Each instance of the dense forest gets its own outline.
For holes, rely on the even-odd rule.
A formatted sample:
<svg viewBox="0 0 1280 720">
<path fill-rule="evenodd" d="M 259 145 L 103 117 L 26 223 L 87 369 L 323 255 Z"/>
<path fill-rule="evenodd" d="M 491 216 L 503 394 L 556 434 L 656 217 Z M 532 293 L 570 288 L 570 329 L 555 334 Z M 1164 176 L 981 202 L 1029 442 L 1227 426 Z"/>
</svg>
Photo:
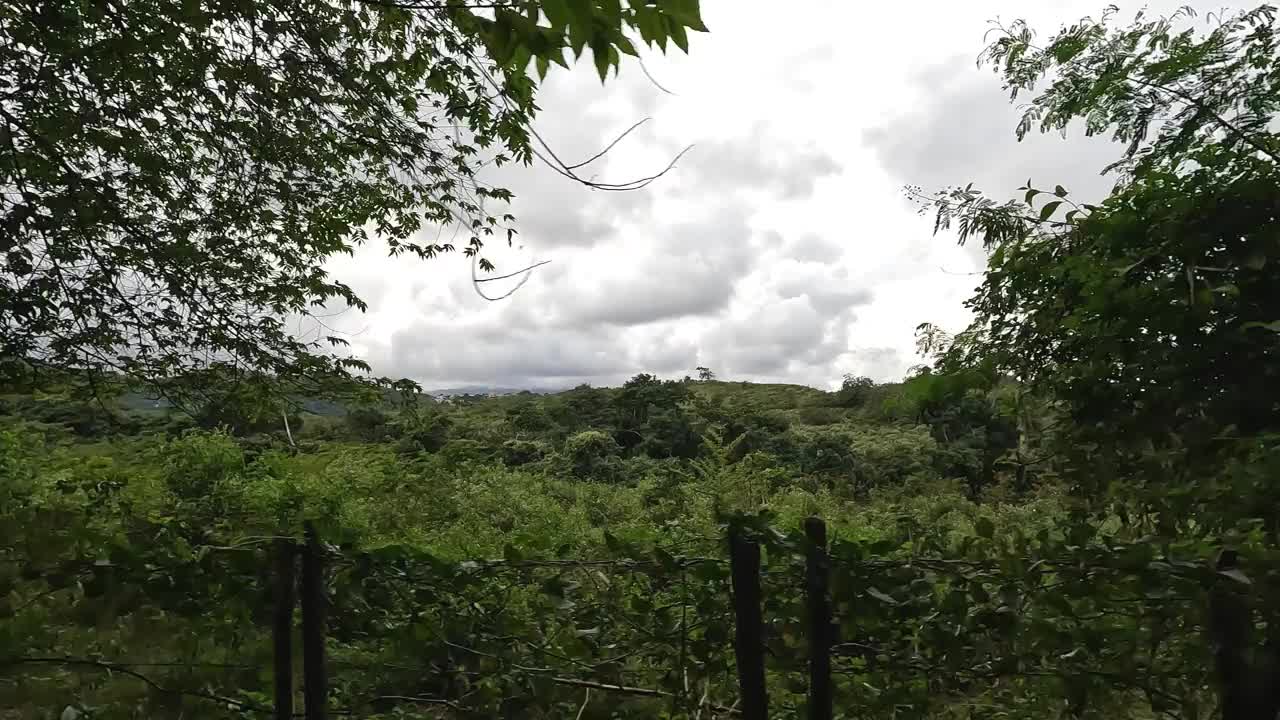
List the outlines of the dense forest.
<svg viewBox="0 0 1280 720">
<path fill-rule="evenodd" d="M 700 718 L 1095 718 L 1276 720 L 1280 703 L 1280 134 L 1280 66 L 1273 8 L 1121 21 L 1113 9 L 1038 39 L 1026 24 L 994 25 L 981 58 L 1025 110 L 1017 134 L 1078 128 L 1117 139 L 1113 191 L 1097 203 L 1078 202 L 1067 187 L 1027 185 L 1007 202 L 965 184 L 935 192 L 906 189 L 940 233 L 983 246 L 987 259 L 963 329 L 916 328 L 922 363 L 897 383 L 846 375 L 836 391 L 718 379 L 709 367 L 679 380 L 638 373 L 620 387 L 431 398 L 413 380 L 381 380 L 337 338 L 299 338 L 288 321 L 336 302 L 365 306 L 323 263 L 377 235 L 397 254 L 429 260 L 456 248 L 423 240 L 431 226 L 460 223 L 471 235 L 460 250 L 482 271 L 486 239 L 510 240 L 515 219 L 489 209 L 511 195 L 476 178 L 482 166 L 539 160 L 597 190 L 633 190 L 652 180 L 605 186 L 545 157 L 533 132 L 538 81 L 569 56 L 591 57 L 602 81 L 642 46 L 688 50 L 688 33 L 706 32 L 696 0 L 513 0 L 509 3 L 283 2 L 0 4 L 0 253 L 0 718 Z M 814 685 L 816 655 L 828 656 L 832 714 Z M 744 635 L 744 603 L 762 618 Z"/>
</svg>

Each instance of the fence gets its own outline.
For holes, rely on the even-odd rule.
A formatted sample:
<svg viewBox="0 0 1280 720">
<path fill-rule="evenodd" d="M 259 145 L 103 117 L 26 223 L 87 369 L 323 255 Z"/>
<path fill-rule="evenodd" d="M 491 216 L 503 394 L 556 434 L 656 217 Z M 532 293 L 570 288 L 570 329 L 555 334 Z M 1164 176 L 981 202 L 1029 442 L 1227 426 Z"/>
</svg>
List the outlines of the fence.
<svg viewBox="0 0 1280 720">
<path fill-rule="evenodd" d="M 761 523 L 731 522 L 719 553 L 693 557 L 656 549 L 646 554 L 609 538 L 617 557 L 600 560 L 524 558 L 513 548 L 499 561 L 442 563 L 412 553 L 335 554 L 308 525 L 302 542 L 276 538 L 270 572 L 271 702 L 251 702 L 208 691 L 165 688 L 126 662 L 94 659 L 16 658 L 0 664 L 55 663 L 120 672 L 168 693 L 194 695 L 246 714 L 315 720 L 408 704 L 433 707 L 461 716 L 522 716 L 531 701 L 555 688 L 582 693 L 579 719 L 594 697 L 617 695 L 668 707 L 670 715 L 756 719 L 781 716 L 831 720 L 839 708 L 845 715 L 928 716 L 943 705 L 988 706 L 1035 716 L 1046 697 L 1059 699 L 1072 716 L 1121 711 L 1195 720 L 1220 703 L 1223 720 L 1273 720 L 1280 705 L 1276 683 L 1260 682 L 1276 646 L 1255 646 L 1250 618 L 1275 611 L 1270 600 L 1226 553 L 1216 566 L 1157 555 L 1146 545 L 1064 541 L 1053 553 L 1026 554 L 1028 543 L 1004 543 L 986 533 L 963 552 L 893 557 L 881 546 L 844 540 L 829 544 L 824 522 L 810 517 L 800 534 L 783 535 Z M 420 665 L 328 658 L 331 645 L 354 639 L 425 647 Z M 405 679 L 407 689 L 357 698 L 332 683 L 357 666 Z M 296 710 L 294 622 L 300 605 L 301 713 Z M 588 602 L 570 586 L 579 581 L 595 583 Z M 549 608 L 566 613 L 564 621 L 552 624 L 539 614 Z M 421 615 L 429 605 L 440 618 L 434 626 Z M 523 624 L 512 624 L 509 606 L 519 606 Z M 482 583 L 503 574 L 515 574 L 513 582 Z M 333 603 L 358 602 L 333 616 Z M 647 672 L 653 683 L 628 680 Z M 377 627 L 393 629 L 385 641 Z M 435 626 L 426 638 L 412 635 Z"/>
<path fill-rule="evenodd" d="M 301 590 L 304 716 L 306 720 L 325 720 L 328 716 L 328 671 L 325 652 L 325 624 L 326 600 L 323 590 L 323 554 L 313 526 L 307 525 L 305 544 L 300 548 L 285 540 L 276 544 L 275 597 L 273 634 L 274 644 L 274 716 L 279 720 L 293 718 L 294 689 L 292 681 L 295 557 L 301 555 Z M 736 528 L 728 536 L 736 635 L 734 640 L 741 706 L 711 706 L 714 710 L 752 720 L 766 720 L 768 713 L 765 659 L 764 624 L 761 603 L 761 545 Z M 806 568 L 806 594 L 810 608 L 810 719 L 829 720 L 833 717 L 830 671 L 830 614 L 827 595 L 826 529 L 820 518 L 809 518 L 805 530 L 811 542 Z M 673 695 L 661 690 L 567 678 L 552 678 L 553 682 L 590 689 L 664 697 Z"/>
<path fill-rule="evenodd" d="M 804 636 L 807 642 L 804 716 L 812 720 L 831 720 L 834 715 L 833 664 L 838 661 L 880 662 L 891 668 L 901 652 L 864 641 L 836 642 L 837 626 L 833 621 L 831 590 L 832 559 L 828 551 L 825 523 L 820 518 L 809 518 L 804 525 Z M 747 528 L 736 526 L 729 528 L 728 541 L 734 633 L 733 641 L 738 697 L 731 705 L 707 703 L 705 694 L 700 703 L 717 712 L 739 716 L 747 720 L 766 720 L 770 710 L 766 656 L 768 652 L 760 539 Z M 1036 678 L 1065 684 L 1063 695 L 1070 702 L 1071 684 L 1081 678 L 1099 682 L 1118 690 L 1140 692 L 1154 708 L 1168 709 L 1170 704 L 1188 699 L 1162 687 L 1150 671 L 1144 680 L 1123 672 L 1107 670 L 1096 654 L 1088 661 L 1094 665 L 1056 663 L 1053 667 L 1030 661 L 1047 653 L 1016 655 L 1011 652 L 989 652 L 975 664 L 931 663 L 919 649 L 897 670 L 910 673 L 949 673 L 955 678 Z M 303 553 L 304 676 L 307 720 L 325 718 L 326 678 L 321 624 L 312 619 L 322 617 L 324 599 L 306 579 L 318 575 L 315 538 L 311 534 Z M 934 558 L 897 562 L 873 558 L 851 564 L 876 573 L 919 572 L 906 586 L 924 584 L 935 594 L 942 575 L 967 588 L 964 598 L 990 596 L 983 587 L 1009 572 L 973 561 Z M 678 699 L 675 692 L 604 682 L 552 676 L 551 682 L 595 690 Z M 1108 555 L 1086 562 L 1077 556 L 1069 560 L 1072 568 L 1097 581 L 1106 572 L 1127 576 L 1132 573 Z M 864 595 L 898 612 L 908 608 L 908 600 L 891 597 L 870 583 L 845 597 Z M 1041 558 L 1040 567 L 1055 578 L 1039 592 L 1062 592 L 1063 585 L 1075 582 L 1063 568 Z M 1167 669 L 1165 675 L 1180 675 L 1183 686 L 1200 686 L 1205 677 L 1184 667 Z M 1228 697 L 1234 688 L 1252 682 L 1243 668 L 1231 676 L 1219 678 Z M 286 685 L 279 685 L 276 704 L 280 718 L 288 716 L 293 691 Z M 1024 586 L 1019 609 L 1006 603 L 995 610 L 996 617 L 1028 609 L 1030 594 Z M 1252 713 L 1236 712 L 1228 717 L 1274 717 L 1274 705 L 1271 714 L 1252 706 Z M 1150 591 L 1145 599 L 1152 608 L 1170 598 Z M 919 635 L 925 625 L 900 618 Z M 970 617 L 981 603 L 958 609 Z M 1102 608 L 1086 621 L 1107 616 Z M 680 667 L 685 665 L 685 649 L 681 647 Z M 942 611 L 934 608 L 931 613 L 935 621 Z M 287 668 L 288 658 L 278 661 L 279 667 Z M 1069 660 L 1069 651 L 1056 655 Z M 280 612 L 277 617 L 289 617 L 292 613 Z M 704 557 L 699 563 L 718 562 Z M 1234 596 L 1219 592 L 1220 599 Z M 281 598 L 292 597 L 284 589 Z M 1236 643 L 1248 642 L 1242 635 Z"/>
</svg>

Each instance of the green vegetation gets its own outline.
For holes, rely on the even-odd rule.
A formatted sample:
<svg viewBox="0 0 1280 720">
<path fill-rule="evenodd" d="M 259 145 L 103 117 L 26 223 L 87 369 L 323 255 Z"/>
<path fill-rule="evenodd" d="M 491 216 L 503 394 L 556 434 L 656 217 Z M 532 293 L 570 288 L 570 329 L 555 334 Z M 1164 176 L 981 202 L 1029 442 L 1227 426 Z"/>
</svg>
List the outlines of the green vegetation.
<svg viewBox="0 0 1280 720">
<path fill-rule="evenodd" d="M 602 80 L 641 44 L 665 51 L 670 43 L 687 52 L 689 32 L 705 32 L 696 0 L 612 1 L 404 2 L 365 0 L 170 2 L 148 0 L 128 3 L 45 3 L 34 9 L 11 3 L 0 6 L 0 63 L 7 69 L 0 112 L 1 182 L 0 305 L 4 320 L 0 356 L 144 380 L 174 397 L 201 388 L 266 372 L 276 385 L 316 392 L 318 379 L 370 368 L 362 361 L 337 352 L 347 341 L 324 331 L 293 331 L 320 306 L 366 308 L 352 288 L 325 272 L 324 263 L 376 238 L 396 254 L 429 258 L 455 250 L 453 244 L 421 241 L 420 230 L 457 222 L 464 230 L 463 252 L 484 271 L 494 268 L 480 253 L 489 238 L 513 240 L 515 218 L 501 210 L 512 193 L 476 177 L 483 167 L 553 157 L 530 127 L 536 112 L 537 79 L 589 51 Z M 619 191 L 640 183 L 596 184 L 556 160 L 550 169 L 595 187 Z"/>
<path fill-rule="evenodd" d="M 990 250 L 989 269 L 970 304 L 975 322 L 956 335 L 922 324 L 919 347 L 931 362 L 898 384 L 846 377 L 837 391 L 720 381 L 708 367 L 679 382 L 640 373 L 620 387 L 432 402 L 408 384 L 345 393 L 341 413 L 305 413 L 314 401 L 280 390 L 270 372 L 231 377 L 217 367 L 182 407 L 146 408 L 119 378 L 47 368 L 20 343 L 6 348 L 0 444 L 0 704 L 16 717 L 261 717 L 271 713 L 272 548 L 312 527 L 324 544 L 332 709 L 361 718 L 728 718 L 738 702 L 724 530 L 748 533 L 766 549 L 763 578 L 769 692 L 773 717 L 805 716 L 801 519 L 819 513 L 831 527 L 831 595 L 837 627 L 836 706 L 843 717 L 1274 719 L 1280 709 L 1280 484 L 1280 296 L 1276 111 L 1280 108 L 1280 71 L 1272 9 L 1218 16 L 1207 32 L 1180 31 L 1181 15 L 1122 28 L 1087 19 L 1037 45 L 1024 25 L 999 28 L 985 55 L 1012 91 L 1034 93 L 1021 131 L 1061 129 L 1074 118 L 1128 143 L 1112 195 L 1096 205 L 1076 204 L 1063 186 L 999 204 L 966 185 L 928 198 L 940 229 L 951 227 Z M 502 67 L 521 67 L 561 40 L 609 59 L 624 24 L 659 44 L 700 26 L 693 3 L 525 3 L 532 19 L 499 10 L 495 24 L 448 14 L 363 13 L 336 23 L 368 41 L 399 37 L 425 18 L 451 23 L 442 41 L 481 43 Z M 498 139 L 520 138 L 520 128 L 486 117 Z M 583 8 L 610 9 L 588 25 L 607 37 L 584 35 Z"/>
<path fill-rule="evenodd" d="M 300 534 L 302 520 L 314 521 L 339 558 L 330 589 L 336 690 L 334 705 L 384 695 L 451 696 L 483 717 L 518 696 L 523 712 L 555 717 L 582 703 L 582 687 L 553 685 L 530 692 L 524 684 L 542 676 L 513 667 L 555 668 L 559 674 L 675 692 L 684 686 L 670 664 L 681 656 L 675 639 L 654 640 L 681 619 L 652 609 L 686 594 L 686 670 L 713 702 L 732 705 L 731 628 L 724 566 L 695 567 L 677 582 L 681 557 L 723 557 L 722 523 L 734 513 L 774 511 L 779 527 L 797 527 L 802 517 L 821 511 L 840 540 L 900 546 L 904 512 L 939 538 L 968 533 L 980 517 L 1005 527 L 1047 525 L 1060 507 L 1052 492 L 1014 505 L 979 505 L 949 473 L 980 473 L 977 454 L 934 439 L 927 427 L 899 420 L 902 386 L 870 387 L 883 401 L 844 409 L 841 395 L 801 387 L 722 382 L 672 382 L 641 374 L 617 389 L 583 387 L 557 394 L 369 404 L 291 424 L 297 448 L 291 447 L 280 419 L 269 429 L 229 422 L 245 413 L 223 403 L 195 414 L 228 413 L 223 429 L 199 430 L 179 410 L 121 410 L 107 402 L 102 428 L 85 433 L 73 395 L 8 393 L 3 442 L 6 611 L 3 656 L 126 659 L 164 687 L 201 688 L 250 706 L 268 705 L 270 537 Z M 28 711 L 69 704 L 101 718 L 184 712 L 188 716 L 219 716 L 216 702 L 149 691 L 141 682 L 73 666 L 24 674 L 2 703 Z M 666 557 L 669 568 L 543 568 L 477 567 L 475 561 L 611 559 Z M 486 689 L 451 690 L 416 674 L 379 667 L 433 665 L 448 657 Z M 669 710 L 672 703 L 623 696 L 599 704 L 638 717 Z M 414 709 L 386 702 L 360 711 L 374 718 Z M 629 652 L 635 656 L 585 673 L 582 664 Z M 813 410 L 825 413 L 821 425 L 803 420 Z M 192 663 L 175 671 L 147 663 Z M 243 671 L 205 665 L 250 665 Z"/>
</svg>

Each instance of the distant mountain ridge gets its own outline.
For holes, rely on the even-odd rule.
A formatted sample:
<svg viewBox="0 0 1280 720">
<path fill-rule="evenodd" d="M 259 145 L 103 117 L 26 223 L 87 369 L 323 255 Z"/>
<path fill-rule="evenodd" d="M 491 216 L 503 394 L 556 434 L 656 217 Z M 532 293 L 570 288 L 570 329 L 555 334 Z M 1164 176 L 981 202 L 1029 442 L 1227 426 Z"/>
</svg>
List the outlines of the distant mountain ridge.
<svg viewBox="0 0 1280 720">
<path fill-rule="evenodd" d="M 497 386 L 473 385 L 455 387 L 423 390 L 423 394 L 433 396 L 487 395 L 499 396 L 517 394 L 523 392 L 530 392 L 536 394 L 547 394 L 556 392 L 560 390 L 525 388 L 516 388 Z"/>
</svg>

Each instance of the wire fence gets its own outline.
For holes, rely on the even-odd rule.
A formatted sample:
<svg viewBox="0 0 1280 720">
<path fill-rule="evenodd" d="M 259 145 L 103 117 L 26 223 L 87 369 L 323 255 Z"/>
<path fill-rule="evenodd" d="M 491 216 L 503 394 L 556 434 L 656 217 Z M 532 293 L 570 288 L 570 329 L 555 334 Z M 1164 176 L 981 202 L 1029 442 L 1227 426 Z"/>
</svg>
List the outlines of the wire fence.
<svg viewBox="0 0 1280 720">
<path fill-rule="evenodd" d="M 50 668 L 131 678 L 157 696 L 198 698 L 239 716 L 318 719 L 343 716 L 448 715 L 467 717 L 590 716 L 589 707 L 626 708 L 636 716 L 764 719 L 771 717 L 933 716 L 944 707 L 1016 707 L 1054 697 L 1074 716 L 1115 712 L 1193 720 L 1220 714 L 1225 720 L 1274 718 L 1280 697 L 1241 657 L 1255 657 L 1260 648 L 1253 621 L 1274 611 L 1270 595 L 1224 556 L 1216 565 L 1158 557 L 1127 546 L 1070 545 L 1057 557 L 1029 557 L 991 546 L 962 557 L 887 557 L 872 547 L 829 541 L 823 521 L 810 517 L 802 533 L 787 535 L 752 524 L 729 524 L 724 538 L 689 555 L 615 545 L 610 559 L 526 558 L 511 548 L 503 558 L 449 563 L 405 548 L 347 553 L 325 544 L 309 525 L 303 539 L 261 538 L 253 546 L 272 548 L 264 574 L 270 639 L 243 663 L 31 655 L 0 660 L 0 667 Z M 184 673 L 198 672 L 197 684 L 183 684 Z"/>
</svg>

